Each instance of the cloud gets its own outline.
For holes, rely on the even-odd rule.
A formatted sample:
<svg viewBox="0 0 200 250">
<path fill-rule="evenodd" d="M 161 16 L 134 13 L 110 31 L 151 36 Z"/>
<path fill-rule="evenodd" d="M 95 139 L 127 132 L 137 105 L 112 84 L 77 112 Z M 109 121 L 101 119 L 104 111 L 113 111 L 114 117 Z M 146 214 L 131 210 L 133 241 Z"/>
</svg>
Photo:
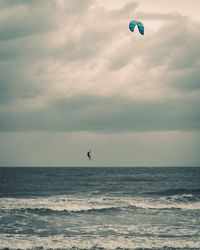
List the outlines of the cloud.
<svg viewBox="0 0 200 250">
<path fill-rule="evenodd" d="M 185 71 L 172 72 L 170 76 L 168 77 L 167 81 L 166 85 L 167 84 L 173 88 L 181 92 L 182 93 L 190 95 L 191 93 L 198 94 L 200 93 L 200 73 L 198 68 L 190 69 L 191 70 L 184 72 Z"/>
<path fill-rule="evenodd" d="M 109 97 L 109 98 L 93 96 L 79 96 L 55 101 L 39 109 L 27 109 L 27 105 L 21 105 L 21 107 L 14 107 L 0 112 L 3 121 L 0 126 L 0 130 L 35 131 L 33 130 L 62 131 L 79 131 L 114 132 L 136 131 L 177 130 L 197 130 L 199 127 L 200 118 L 198 114 L 198 99 L 191 100 L 186 98 L 184 99 L 176 99 L 165 102 L 135 101 L 131 99 L 115 97 Z"/>
<path fill-rule="evenodd" d="M 137 12 L 138 3 L 131 2 L 115 9 L 108 9 L 91 0 L 85 1 L 78 0 L 64 1 L 50 1 L 1 1 L 0 44 L 0 115 L 1 119 L 0 126 L 1 131 L 30 131 L 37 130 L 114 132 L 156 130 L 194 130 L 199 129 L 199 53 L 199 24 L 180 14 L 153 14 Z M 145 35 L 141 36 L 138 32 L 131 33 L 128 29 L 128 23 L 133 16 L 143 19 L 145 26 Z M 155 25 L 158 19 L 160 25 L 154 30 L 152 21 Z"/>
<path fill-rule="evenodd" d="M 200 37 L 198 33 L 199 27 L 200 27 L 199 23 L 193 22 L 187 18 L 182 18 L 181 16 L 173 20 L 173 19 L 163 23 L 159 30 L 154 34 L 154 39 L 150 41 L 150 48 L 153 53 L 149 53 L 150 64 L 164 64 L 172 69 L 176 69 L 188 67 L 192 67 L 198 62 L 197 57 L 198 59 L 199 52 L 197 48 L 197 44 L 199 43 Z"/>
<path fill-rule="evenodd" d="M 0 81 L 0 104 L 3 103 L 9 103 L 17 99 L 22 99 L 31 98 L 39 94 L 39 84 L 37 87 L 35 82 L 33 85 L 31 80 L 28 81 L 28 75 L 23 72 L 17 71 L 11 68 L 10 72 L 6 69 L 5 68 L 6 72 L 4 72 L 4 67 L 1 67 L 0 72 L 1 76 Z"/>
<path fill-rule="evenodd" d="M 48 32 L 52 29 L 56 29 L 56 22 L 54 18 L 53 5 L 47 4 L 51 1 L 36 2 L 28 1 L 7 1 L 3 4 L 8 8 L 4 8 L 1 10 L 0 27 L 0 41 L 6 41 L 14 39 L 19 39 L 24 37 L 42 35 Z"/>
<path fill-rule="evenodd" d="M 18 5 L 30 5 L 37 4 L 41 2 L 40 0 L 28 0 L 30 1 L 22 0 L 1 0 L 0 5 L 0 6 L 5 8 L 6 7 L 10 7 Z"/>
</svg>

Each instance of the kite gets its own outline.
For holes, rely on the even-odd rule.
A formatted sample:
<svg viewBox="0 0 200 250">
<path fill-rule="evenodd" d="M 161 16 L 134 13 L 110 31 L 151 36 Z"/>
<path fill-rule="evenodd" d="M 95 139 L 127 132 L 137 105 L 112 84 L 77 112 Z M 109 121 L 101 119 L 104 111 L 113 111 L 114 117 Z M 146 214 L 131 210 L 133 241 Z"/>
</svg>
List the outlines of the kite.
<svg viewBox="0 0 200 250">
<path fill-rule="evenodd" d="M 129 28 L 131 32 L 135 32 L 134 31 L 135 26 L 137 26 L 140 33 L 140 34 L 144 35 L 144 27 L 142 23 L 138 21 L 134 20 L 132 20 L 129 24 Z"/>
</svg>

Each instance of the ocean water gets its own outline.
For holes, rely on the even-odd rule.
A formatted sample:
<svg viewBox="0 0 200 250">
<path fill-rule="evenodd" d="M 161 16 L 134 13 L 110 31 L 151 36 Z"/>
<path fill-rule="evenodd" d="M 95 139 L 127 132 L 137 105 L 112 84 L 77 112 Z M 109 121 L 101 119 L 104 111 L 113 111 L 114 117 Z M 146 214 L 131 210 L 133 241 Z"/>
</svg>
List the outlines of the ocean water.
<svg viewBox="0 0 200 250">
<path fill-rule="evenodd" d="M 78 168 L 28 168 L 0 168 L 0 249 L 119 249 L 161 249 L 165 250 L 172 249 L 200 249 L 200 168 L 185 167 L 169 168 L 165 167 L 155 168 Z"/>
</svg>

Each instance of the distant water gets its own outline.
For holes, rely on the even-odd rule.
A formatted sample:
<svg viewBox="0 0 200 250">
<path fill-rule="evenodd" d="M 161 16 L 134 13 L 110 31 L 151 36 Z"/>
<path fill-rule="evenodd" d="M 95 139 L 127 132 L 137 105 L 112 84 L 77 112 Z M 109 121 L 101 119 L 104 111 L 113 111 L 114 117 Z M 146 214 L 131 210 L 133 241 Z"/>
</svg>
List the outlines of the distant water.
<svg viewBox="0 0 200 250">
<path fill-rule="evenodd" d="M 200 249 L 200 168 L 163 168 L 55 168 L 0 168 L 0 249 L 119 249 L 160 249 L 164 250 L 173 249 Z"/>
</svg>

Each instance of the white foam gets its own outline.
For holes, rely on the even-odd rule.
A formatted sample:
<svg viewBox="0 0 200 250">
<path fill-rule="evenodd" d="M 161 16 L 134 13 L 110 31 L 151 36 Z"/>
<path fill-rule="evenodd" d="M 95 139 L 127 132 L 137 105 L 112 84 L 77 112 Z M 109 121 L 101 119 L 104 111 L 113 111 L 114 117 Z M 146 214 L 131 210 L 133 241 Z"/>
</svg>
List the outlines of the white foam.
<svg viewBox="0 0 200 250">
<path fill-rule="evenodd" d="M 173 197 L 170 199 L 162 198 L 157 198 L 139 197 L 135 198 L 127 197 L 105 197 L 97 196 L 99 197 L 88 196 L 84 197 L 70 196 L 65 195 L 61 196 L 43 197 L 27 199 L 23 198 L 0 198 L 0 209 L 10 210 L 11 209 L 28 209 L 26 208 L 35 209 L 50 209 L 54 211 L 63 211 L 65 210 L 70 212 L 77 211 L 86 211 L 96 209 L 122 208 L 129 206 L 145 209 L 173 209 L 196 210 L 200 210 L 200 200 L 193 202 L 183 201 L 178 197 Z"/>
<path fill-rule="evenodd" d="M 83 197 L 71 196 L 52 196 L 54 197 L 40 198 L 29 199 L 17 198 L 1 198 L 0 201 L 0 208 L 8 210 L 13 209 L 25 209 L 29 208 L 33 209 L 37 208 L 38 209 L 50 209 L 54 211 L 63 211 L 65 210 L 70 212 L 75 211 L 85 211 L 95 209 L 113 208 L 122 207 L 126 205 L 123 201 L 119 201 L 116 199 L 105 199 L 101 197 L 97 198 L 87 197 L 81 198 Z"/>
<path fill-rule="evenodd" d="M 163 198 L 158 199 L 144 199 L 138 200 L 136 199 L 130 202 L 130 204 L 135 206 L 139 208 L 148 209 L 175 209 L 192 210 L 200 210 L 200 202 L 189 203 L 183 202 L 178 202 L 178 203 L 172 200 L 166 200 L 165 198 Z"/>
<path fill-rule="evenodd" d="M 166 247 L 181 248 L 193 248 L 200 249 L 200 240 L 189 238 L 191 239 L 178 238 L 171 238 L 163 237 L 165 238 L 146 237 L 142 237 L 138 236 L 129 238 L 121 236 L 117 237 L 116 236 L 104 237 L 99 237 L 95 236 L 91 237 L 65 237 L 64 235 L 60 235 L 47 237 L 42 237 L 23 235 L 0 235 L 1 248 L 19 249 L 34 249 L 37 247 L 42 247 L 45 249 L 54 249 L 58 248 L 65 249 L 75 247 L 83 249 L 89 249 L 93 247 L 100 247 L 111 250 L 118 248 L 123 248 L 125 247 L 130 249 L 145 248 L 162 248 Z"/>
</svg>

